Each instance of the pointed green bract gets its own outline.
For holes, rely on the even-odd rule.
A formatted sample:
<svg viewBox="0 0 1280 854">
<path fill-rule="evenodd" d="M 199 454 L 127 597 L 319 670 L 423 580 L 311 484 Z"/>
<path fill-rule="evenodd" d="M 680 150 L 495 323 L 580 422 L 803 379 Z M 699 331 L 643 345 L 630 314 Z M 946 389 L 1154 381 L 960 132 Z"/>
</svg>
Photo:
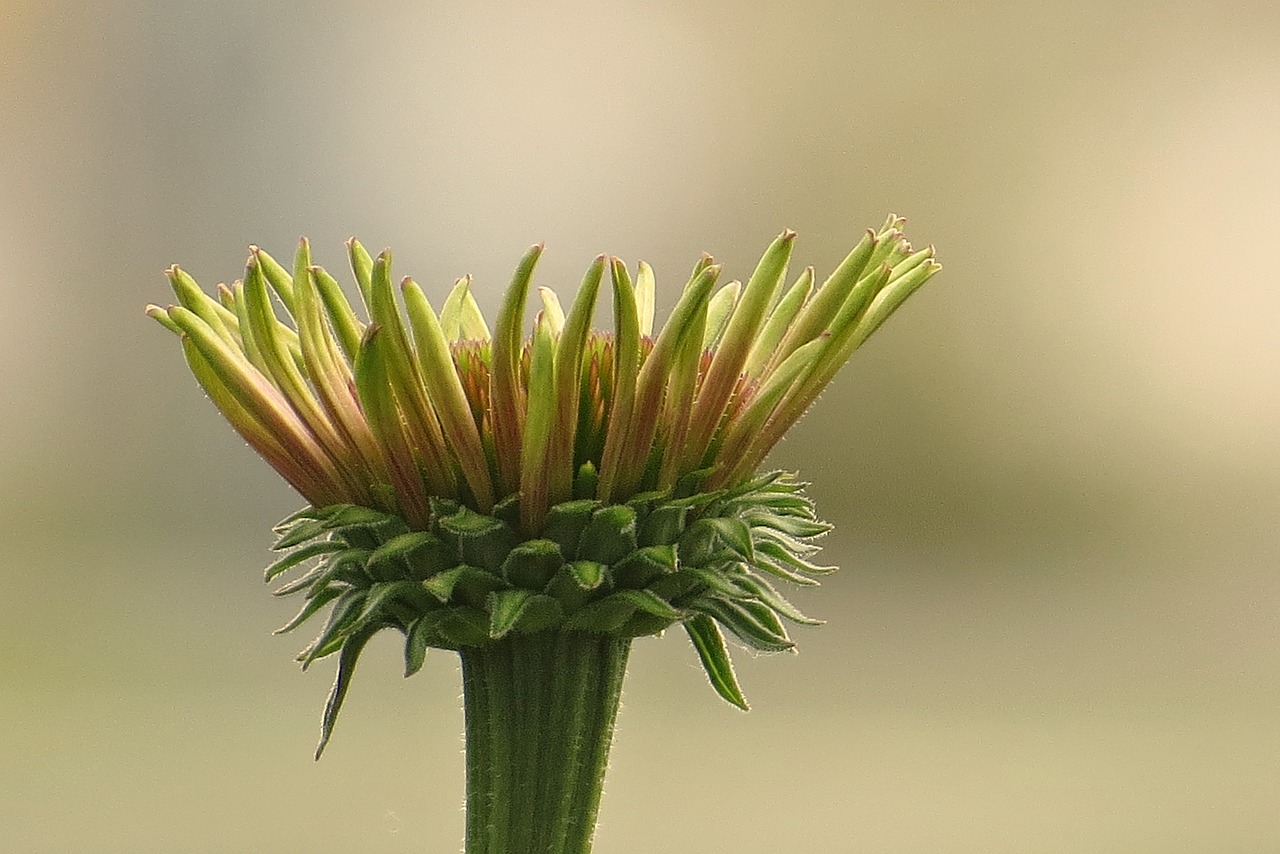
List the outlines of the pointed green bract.
<svg viewBox="0 0 1280 854">
<path fill-rule="evenodd" d="M 323 714 L 321 738 L 315 752 L 315 759 L 319 760 L 328 744 L 339 713 L 344 702 L 357 661 L 364 647 L 378 629 L 374 628 L 363 631 L 346 642 L 342 648 L 337 675 Z"/>
<path fill-rule="evenodd" d="M 696 650 L 713 687 L 722 698 L 744 711 L 749 711 L 749 707 L 738 684 L 722 634 L 714 622 L 705 615 L 699 615 L 683 624 Z"/>
</svg>

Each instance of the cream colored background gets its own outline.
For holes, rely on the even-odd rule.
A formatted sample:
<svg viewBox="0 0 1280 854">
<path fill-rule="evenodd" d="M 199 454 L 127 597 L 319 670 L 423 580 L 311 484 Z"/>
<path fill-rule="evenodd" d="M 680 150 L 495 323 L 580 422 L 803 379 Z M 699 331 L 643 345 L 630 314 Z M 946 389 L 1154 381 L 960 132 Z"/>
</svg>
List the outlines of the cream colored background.
<svg viewBox="0 0 1280 854">
<path fill-rule="evenodd" d="M 372 645 L 326 760 L 310 761 L 332 664 L 299 675 L 290 657 L 306 639 L 268 635 L 293 612 L 258 583 L 272 524 L 299 502 L 229 431 L 187 376 L 174 341 L 141 314 L 143 303 L 169 299 L 162 268 L 177 260 L 207 285 L 237 276 L 249 241 L 283 254 L 306 232 L 322 262 L 339 269 L 346 235 L 397 249 L 397 267 L 435 290 L 470 271 L 489 309 L 526 244 L 549 243 L 539 281 L 570 287 L 601 250 L 654 263 L 666 301 L 703 248 L 743 277 L 778 229 L 800 231 L 796 260 L 829 271 L 864 227 L 901 212 L 916 244 L 936 243 L 946 269 L 864 349 L 774 457 L 812 478 L 822 512 L 839 525 L 826 554 L 846 570 L 800 602 L 831 625 L 799 632 L 800 657 L 737 658 L 753 712 L 744 717 L 713 697 L 682 635 L 637 643 L 599 834 L 599 852 L 1259 852 L 1280 850 L 1280 540 L 1275 531 L 1280 499 L 1280 282 L 1272 256 L 1280 230 L 1280 21 L 1273 3 L 536 4 L 5 1 L 0 7 L 0 519 L 0 849 L 17 852 L 456 851 L 462 834 L 459 678 L 453 658 L 433 654 L 423 675 L 405 683 L 390 636 Z"/>
</svg>

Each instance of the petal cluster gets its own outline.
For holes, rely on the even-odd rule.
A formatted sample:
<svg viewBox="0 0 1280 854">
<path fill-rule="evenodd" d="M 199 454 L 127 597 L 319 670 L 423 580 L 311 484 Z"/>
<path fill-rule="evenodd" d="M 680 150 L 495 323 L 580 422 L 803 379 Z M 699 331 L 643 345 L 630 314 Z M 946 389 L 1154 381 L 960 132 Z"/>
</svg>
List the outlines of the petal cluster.
<svg viewBox="0 0 1280 854">
<path fill-rule="evenodd" d="M 406 277 L 395 291 L 389 251 L 373 257 L 353 238 L 347 256 L 365 311 L 359 317 L 335 278 L 312 261 L 307 240 L 301 240 L 290 272 L 266 252 L 252 246 L 242 279 L 207 294 L 176 265 L 168 271 L 178 304 L 148 307 L 147 313 L 179 336 L 193 374 L 236 430 L 315 508 L 349 504 L 400 516 L 413 531 L 430 528 L 433 500 L 446 499 L 487 514 L 503 499 L 519 495 L 521 533 L 538 537 L 551 507 L 582 495 L 613 504 L 647 491 L 668 491 L 695 473 L 708 490 L 743 484 L 849 357 L 905 299 L 939 269 L 932 247 L 914 252 L 901 231 L 903 220 L 892 215 L 878 231 L 870 229 L 819 288 L 812 267 L 787 284 L 795 233 L 786 230 L 771 243 L 746 283 L 719 284 L 722 268 L 706 255 L 696 263 L 666 323 L 654 330 L 655 275 L 643 262 L 633 275 L 619 259 L 599 256 L 589 268 L 567 313 L 555 292 L 543 287 L 531 335 L 523 323 L 542 246 L 531 247 L 518 264 L 491 332 L 476 303 L 469 278 L 458 279 L 437 312 L 419 284 Z M 592 321 L 607 267 L 615 319 L 612 331 L 592 331 Z"/>
<path fill-rule="evenodd" d="M 747 281 L 719 284 L 722 269 L 707 255 L 696 262 L 666 323 L 654 329 L 655 272 L 642 261 L 633 275 L 619 259 L 599 256 L 588 269 L 567 313 L 553 290 L 542 288 L 531 335 L 523 323 L 542 246 L 531 247 L 518 264 L 491 332 L 472 294 L 470 278 L 458 279 L 437 312 L 420 286 L 408 277 L 393 287 L 389 252 L 373 257 L 353 238 L 346 247 L 364 310 L 360 317 L 333 276 L 312 262 L 308 242 L 301 240 L 290 272 L 263 250 L 252 246 L 243 278 L 207 294 L 176 265 L 168 271 L 178 304 L 146 311 L 179 337 L 192 373 L 232 425 L 311 505 L 278 526 L 280 559 L 267 570 L 267 581 L 291 575 L 275 593 L 302 595 L 306 602 L 284 632 L 327 612 L 321 632 L 299 657 L 303 664 L 337 654 L 339 672 L 323 717 L 321 751 L 329 738 L 360 653 L 374 633 L 391 628 L 404 635 L 406 675 L 421 668 L 427 648 L 465 649 L 550 630 L 632 638 L 683 624 L 714 687 L 727 701 L 746 709 L 720 629 L 762 652 L 792 648 L 784 623 L 814 624 L 773 588 L 776 580 L 808 586 L 829 570 L 808 561 L 825 526 L 795 480 L 782 473 L 756 475 L 758 465 L 854 352 L 903 301 L 939 269 L 932 247 L 914 252 L 901 231 L 903 220 L 891 215 L 879 231 L 869 230 L 819 288 L 811 266 L 787 285 L 795 234 L 786 230 L 771 243 Z M 606 271 L 612 290 L 613 329 L 593 331 L 592 322 Z"/>
</svg>

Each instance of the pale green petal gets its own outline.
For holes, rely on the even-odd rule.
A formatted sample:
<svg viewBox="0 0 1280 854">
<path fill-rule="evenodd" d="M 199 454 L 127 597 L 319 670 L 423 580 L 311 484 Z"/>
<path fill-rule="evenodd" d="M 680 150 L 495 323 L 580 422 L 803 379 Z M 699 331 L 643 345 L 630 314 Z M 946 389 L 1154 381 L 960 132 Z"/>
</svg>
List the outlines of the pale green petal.
<svg viewBox="0 0 1280 854">
<path fill-rule="evenodd" d="M 540 299 L 543 305 L 543 311 L 552 334 L 556 336 L 561 335 L 565 322 L 565 315 L 557 295 L 552 289 L 540 286 L 538 290 Z"/>
<path fill-rule="evenodd" d="M 638 317 L 640 324 L 640 334 L 650 338 L 653 334 L 656 293 L 656 279 L 652 267 L 644 261 L 640 261 L 635 286 Z"/>
<path fill-rule="evenodd" d="M 731 314 L 741 291 L 741 281 L 734 280 L 718 290 L 712 298 L 709 303 L 704 333 L 701 342 L 702 349 L 713 349 L 719 340 L 727 325 Z"/>
</svg>

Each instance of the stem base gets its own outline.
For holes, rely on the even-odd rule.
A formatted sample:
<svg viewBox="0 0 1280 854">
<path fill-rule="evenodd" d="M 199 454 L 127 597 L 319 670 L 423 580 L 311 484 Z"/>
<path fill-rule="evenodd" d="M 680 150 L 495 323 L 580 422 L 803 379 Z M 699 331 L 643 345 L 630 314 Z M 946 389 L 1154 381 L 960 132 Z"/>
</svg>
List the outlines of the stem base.
<svg viewBox="0 0 1280 854">
<path fill-rule="evenodd" d="M 466 854 L 589 854 L 631 640 L 572 631 L 546 631 L 512 636 L 482 647 L 461 648 L 466 729 Z"/>
</svg>

